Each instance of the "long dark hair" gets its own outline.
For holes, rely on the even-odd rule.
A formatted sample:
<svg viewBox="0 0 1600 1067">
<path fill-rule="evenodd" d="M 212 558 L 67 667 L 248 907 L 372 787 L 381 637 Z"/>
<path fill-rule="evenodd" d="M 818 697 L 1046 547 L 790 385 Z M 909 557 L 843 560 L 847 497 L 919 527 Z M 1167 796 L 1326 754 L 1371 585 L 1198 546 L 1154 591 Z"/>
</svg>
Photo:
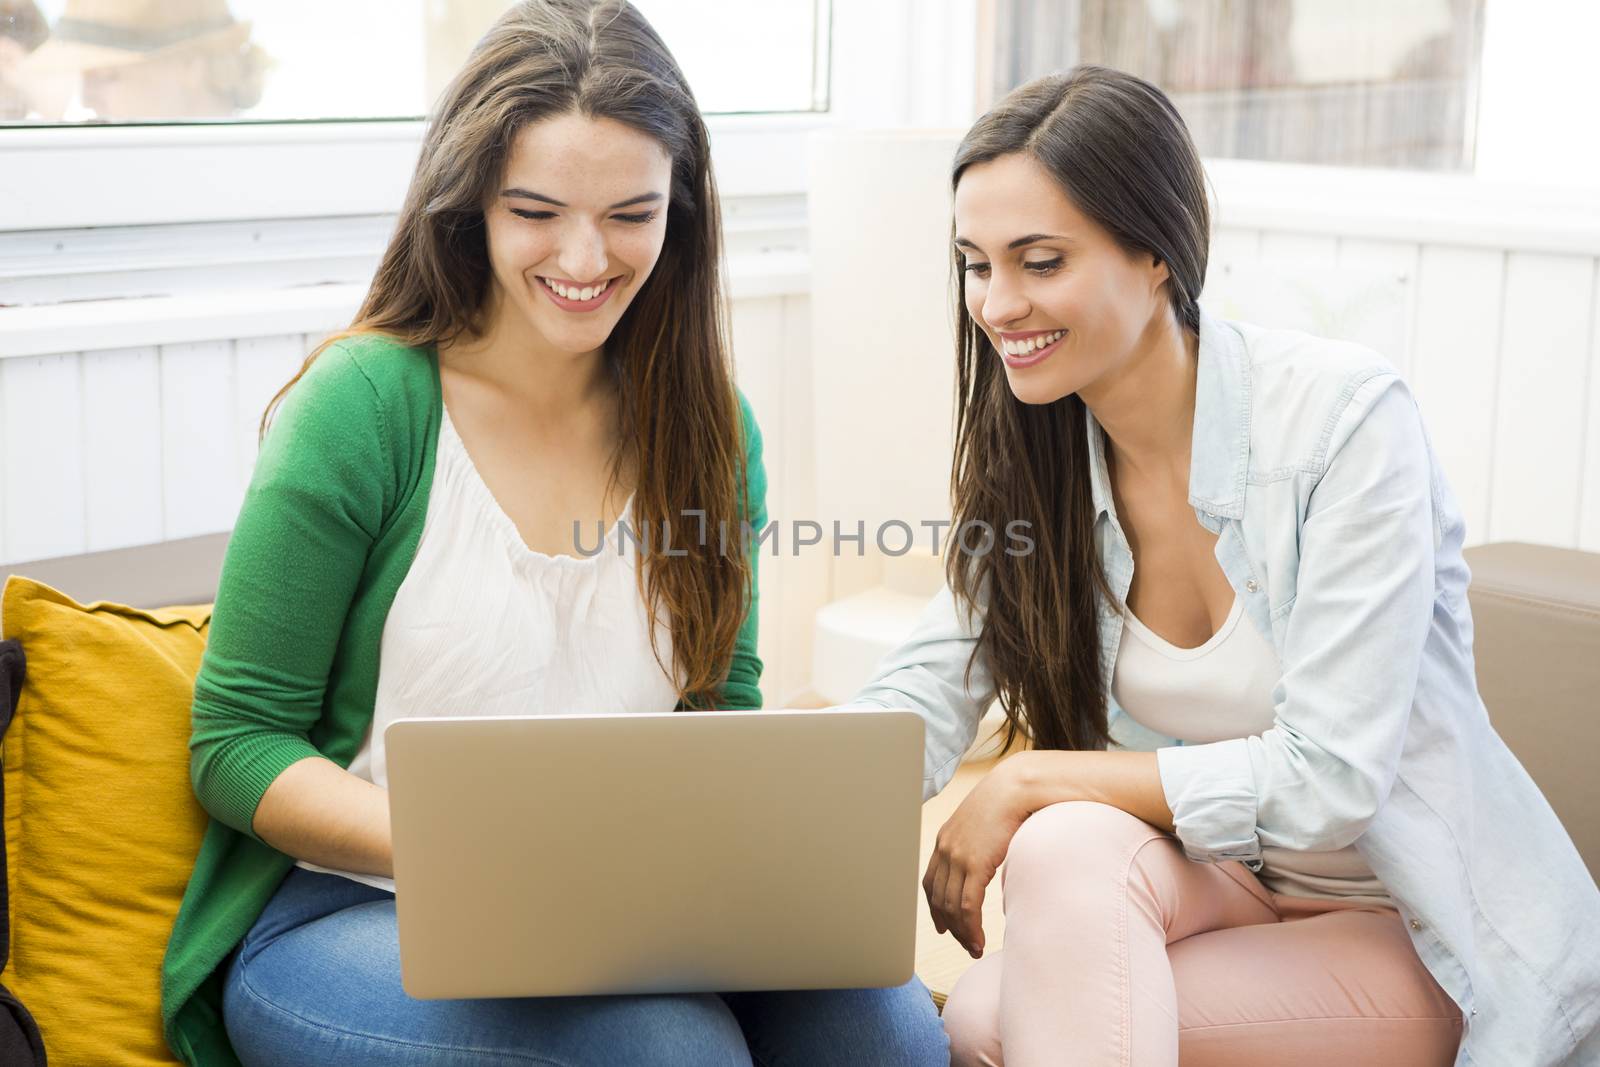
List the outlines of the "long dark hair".
<svg viewBox="0 0 1600 1067">
<path fill-rule="evenodd" d="M 997 530 L 1018 519 L 1031 522 L 1032 553 L 949 554 L 948 581 L 959 602 L 981 611 L 983 622 L 977 651 L 990 664 L 1006 720 L 1005 747 L 1021 737 L 1036 748 L 1099 749 L 1107 744 L 1106 695 L 1100 657 L 1098 604 L 1116 604 L 1096 551 L 1085 403 L 1075 394 L 1046 405 L 1025 405 L 1012 394 L 996 351 L 968 312 L 961 291 L 961 255 L 954 256 L 958 350 L 956 441 L 952 472 L 953 530 L 978 520 Z M 1109 233 L 1125 251 L 1152 255 L 1168 267 L 1167 292 L 1178 324 L 1198 333 L 1198 299 L 1205 274 L 1210 226 L 1203 169 L 1177 110 L 1159 89 L 1126 73 L 1088 64 L 1028 83 L 1012 92 L 973 126 L 957 150 L 951 185 L 957 187 L 966 168 L 1011 154 L 1024 153 L 1043 165 L 1078 209 Z"/>
<path fill-rule="evenodd" d="M 610 467 L 613 485 L 630 458 L 639 475 L 632 522 L 643 530 L 682 529 L 681 508 L 703 509 L 702 529 L 738 528 L 747 481 L 739 406 L 733 385 L 719 272 L 722 235 L 707 130 L 685 78 L 656 32 L 626 0 L 523 0 L 497 19 L 445 90 L 430 121 L 399 222 L 352 326 L 324 341 L 266 409 L 260 429 L 264 436 L 275 408 L 328 344 L 353 334 L 379 332 L 414 348 L 447 343 L 480 331 L 492 279 L 483 214 L 517 133 L 529 124 L 566 112 L 615 120 L 657 139 L 673 160 L 665 242 L 655 269 L 606 341 L 605 352 L 620 397 L 621 437 Z M 670 619 L 674 678 L 686 705 L 709 706 L 726 675 L 751 591 L 752 567 L 743 552 L 723 552 L 679 534 L 668 555 L 658 537 L 641 548 L 640 587 L 650 616 Z"/>
</svg>

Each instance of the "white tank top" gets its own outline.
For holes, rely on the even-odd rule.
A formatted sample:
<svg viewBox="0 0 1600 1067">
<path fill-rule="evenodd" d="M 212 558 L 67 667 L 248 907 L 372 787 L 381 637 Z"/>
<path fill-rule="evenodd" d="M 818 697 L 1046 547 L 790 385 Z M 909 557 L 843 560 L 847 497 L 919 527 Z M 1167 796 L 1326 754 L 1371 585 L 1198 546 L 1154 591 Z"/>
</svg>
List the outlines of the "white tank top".
<svg viewBox="0 0 1600 1067">
<path fill-rule="evenodd" d="M 592 712 L 671 712 L 678 703 L 678 692 L 652 650 L 645 608 L 636 584 L 637 545 L 613 526 L 596 556 L 548 555 L 530 549 L 482 480 L 446 411 L 441 420 L 434 477 L 418 550 L 387 617 L 382 637 L 375 714 L 350 772 L 387 788 L 383 729 L 401 717 L 556 715 Z M 393 892 L 392 879 L 329 869 L 302 861 L 297 866 L 340 875 Z M 662 662 L 671 665 L 670 629 L 660 620 L 655 627 Z M 586 551 L 599 533 L 591 522 L 581 538 Z M 631 497 L 618 522 L 633 513 Z"/>
<path fill-rule="evenodd" d="M 1155 634 L 1129 612 L 1124 612 L 1125 625 L 1113 676 L 1112 694 L 1124 711 L 1140 724 L 1163 735 L 1198 744 L 1258 735 L 1273 726 L 1275 716 L 1272 695 L 1281 672 L 1275 651 L 1251 623 L 1243 621 L 1243 602 L 1236 597 L 1228 618 L 1207 642 L 1191 650 L 1177 647 Z M 1263 847 L 1260 881 L 1273 891 L 1292 896 L 1320 899 L 1361 899 L 1392 906 L 1387 891 L 1352 844 L 1336 851 L 1312 852 Z"/>
</svg>

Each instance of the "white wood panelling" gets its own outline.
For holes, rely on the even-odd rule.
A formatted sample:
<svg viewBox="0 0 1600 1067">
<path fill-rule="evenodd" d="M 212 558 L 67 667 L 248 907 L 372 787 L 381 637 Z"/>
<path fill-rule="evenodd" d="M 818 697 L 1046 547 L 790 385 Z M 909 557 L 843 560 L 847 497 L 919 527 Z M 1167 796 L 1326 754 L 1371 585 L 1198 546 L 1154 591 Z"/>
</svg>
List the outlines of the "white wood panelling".
<svg viewBox="0 0 1600 1067">
<path fill-rule="evenodd" d="M 258 450 L 260 422 L 269 402 L 298 371 L 306 354 L 317 344 L 316 339 L 308 342 L 305 335 L 288 335 L 278 337 L 244 338 L 237 341 L 235 351 L 236 399 L 234 456 L 237 482 L 241 488 L 248 486 Z"/>
<path fill-rule="evenodd" d="M 7 498 L 7 481 L 4 456 L 0 454 L 0 559 L 13 559 L 6 546 L 6 530 L 9 520 L 9 506 Z M 4 368 L 0 364 L 0 417 L 4 414 L 8 400 Z M 6 446 L 4 424 L 0 424 L 0 449 Z"/>
<path fill-rule="evenodd" d="M 1260 259 L 1261 231 L 1234 227 L 1219 227 L 1215 230 L 1209 249 L 1207 275 L 1205 282 L 1206 292 L 1227 289 L 1232 274 L 1241 267 L 1255 264 Z"/>
<path fill-rule="evenodd" d="M 1411 379 L 1422 410 L 1434 452 L 1456 496 L 1465 518 L 1467 544 L 1488 541 L 1492 436 L 1501 335 L 1504 253 L 1484 249 L 1425 245 L 1420 254 L 1415 351 Z"/>
<path fill-rule="evenodd" d="M 86 549 L 94 552 L 163 540 L 163 479 L 160 362 L 156 347 L 87 352 L 81 356 L 84 405 L 84 458 L 87 516 Z"/>
<path fill-rule="evenodd" d="M 1592 255 L 1412 242 L 1314 232 L 1223 227 L 1216 233 L 1205 300 L 1215 312 L 1271 326 L 1296 328 L 1368 344 L 1396 364 L 1418 395 L 1435 452 L 1465 514 L 1468 545 L 1493 540 L 1522 540 L 1565 546 L 1600 543 L 1600 393 L 1594 365 L 1600 345 L 1600 261 Z"/>
<path fill-rule="evenodd" d="M 236 458 L 238 435 L 232 340 L 165 345 L 161 354 L 161 414 L 164 480 L 164 527 L 167 540 L 230 529 L 242 498 Z"/>
<path fill-rule="evenodd" d="M 750 404 L 763 437 L 765 470 L 768 478 L 767 506 L 769 518 L 781 518 L 787 505 L 782 483 L 773 473 L 782 456 L 781 379 L 779 373 L 782 354 L 783 298 L 768 297 L 738 302 L 733 306 L 730 325 L 738 385 Z M 777 559 L 763 553 L 757 566 L 760 620 L 779 619 L 785 614 L 782 554 Z M 762 690 L 769 704 L 783 684 L 777 681 L 778 635 L 773 627 L 758 625 L 758 654 L 765 665 Z"/>
<path fill-rule="evenodd" d="M 763 687 L 767 706 L 783 706 L 810 690 L 811 618 L 828 598 L 828 568 L 822 545 L 794 555 L 787 542 L 791 521 L 812 516 L 815 510 L 812 452 L 809 317 L 807 298 L 790 296 L 740 300 L 734 303 L 732 322 L 733 348 L 739 385 L 750 402 L 763 435 L 769 520 L 777 521 L 785 541 L 776 558 L 764 551 L 760 563 L 761 624 L 758 651 L 766 666 Z"/>
<path fill-rule="evenodd" d="M 1338 243 L 1337 267 L 1340 272 L 1356 272 L 1386 276 L 1399 287 L 1397 291 L 1386 287 L 1374 287 L 1374 293 L 1393 294 L 1395 299 L 1375 299 L 1370 307 L 1359 308 L 1356 318 L 1370 330 L 1370 336 L 1351 337 L 1384 353 L 1405 375 L 1410 373 L 1415 342 L 1414 325 L 1416 320 L 1417 282 L 1421 249 L 1417 244 L 1356 238 L 1341 238 Z"/>
<path fill-rule="evenodd" d="M 1494 540 L 1527 540 L 1577 544 L 1584 447 L 1584 427 L 1591 327 L 1590 301 L 1594 290 L 1595 260 L 1589 257 L 1535 253 L 1511 253 L 1507 262 L 1494 435 L 1489 534 Z"/>
<path fill-rule="evenodd" d="M 1261 235 L 1260 258 L 1263 263 L 1289 265 L 1298 267 L 1313 266 L 1334 266 L 1338 258 L 1338 238 L 1329 235 L 1300 233 L 1289 231 L 1266 231 Z"/>
<path fill-rule="evenodd" d="M 809 299 L 791 296 L 784 303 L 779 421 L 780 460 L 769 467 L 769 477 L 783 483 L 784 514 L 792 518 L 816 512 L 816 481 L 814 432 Z M 811 688 L 813 625 L 816 612 L 830 599 L 829 560 L 818 553 L 785 558 L 779 571 L 784 612 L 767 618 L 766 627 L 779 635 L 775 661 L 781 686 L 775 692 L 786 704 Z"/>
<path fill-rule="evenodd" d="M 1600 268 L 1597 269 L 1590 305 L 1590 329 L 1589 362 L 1587 374 L 1587 413 L 1585 423 L 1586 446 L 1581 481 L 1582 512 L 1580 522 L 1579 547 L 1589 551 L 1600 551 Z"/>
<path fill-rule="evenodd" d="M 1418 248 L 1415 244 L 1338 238 L 1322 234 L 1244 230 L 1224 227 L 1214 237 L 1204 302 L 1214 313 L 1268 327 L 1291 328 L 1369 345 L 1404 370 L 1409 360 Z"/>
<path fill-rule="evenodd" d="M 85 496 L 83 416 L 79 357 L 74 354 L 22 358 L 4 361 L 5 389 L 0 432 L 6 497 L 4 542 L 6 550 L 23 559 L 50 554 L 63 547 L 68 554 L 85 550 Z"/>
</svg>

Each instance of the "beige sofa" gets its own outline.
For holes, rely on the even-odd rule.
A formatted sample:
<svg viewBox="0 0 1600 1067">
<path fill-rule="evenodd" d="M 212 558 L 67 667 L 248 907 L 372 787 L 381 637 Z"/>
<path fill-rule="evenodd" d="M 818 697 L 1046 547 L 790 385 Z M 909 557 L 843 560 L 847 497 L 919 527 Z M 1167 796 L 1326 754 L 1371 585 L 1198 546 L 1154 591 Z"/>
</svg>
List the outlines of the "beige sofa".
<svg viewBox="0 0 1600 1067">
<path fill-rule="evenodd" d="M 1514 543 L 1484 545 L 1465 553 L 1474 575 L 1469 594 L 1474 617 L 1478 686 L 1497 730 L 1544 791 L 1595 878 L 1600 881 L 1600 665 L 1600 554 Z"/>
<path fill-rule="evenodd" d="M 1600 878 L 1600 776 L 1594 769 L 1600 747 L 1600 554 L 1514 543 L 1478 546 L 1465 554 L 1474 574 L 1470 595 L 1475 621 L 1478 683 L 1496 727 L 1545 792 L 1596 878 Z M 82 601 L 110 600 L 142 607 L 210 601 L 214 593 L 227 538 L 217 535 L 146 547 L 16 565 L 5 569 L 50 584 Z M 970 960 L 951 937 L 935 935 L 924 909 L 918 936 L 918 970 L 940 1004 Z M 965 767 L 952 787 L 929 804 L 925 815 L 924 854 L 939 824 L 986 767 Z M 991 892 L 985 919 L 991 945 L 1001 942 L 1000 894 Z"/>
</svg>

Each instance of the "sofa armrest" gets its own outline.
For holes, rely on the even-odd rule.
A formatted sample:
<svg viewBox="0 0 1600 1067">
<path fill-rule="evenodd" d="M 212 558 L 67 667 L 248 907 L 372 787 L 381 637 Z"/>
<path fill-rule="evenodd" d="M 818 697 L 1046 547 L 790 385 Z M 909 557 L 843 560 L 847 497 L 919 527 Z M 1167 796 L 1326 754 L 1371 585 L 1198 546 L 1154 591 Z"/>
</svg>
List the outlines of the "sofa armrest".
<svg viewBox="0 0 1600 1067">
<path fill-rule="evenodd" d="M 58 558 L 0 565 L 0 589 L 12 573 L 33 579 L 86 603 L 104 600 L 147 609 L 177 604 L 203 604 L 214 599 L 229 533 L 218 533 L 178 540 Z"/>
<path fill-rule="evenodd" d="M 1494 726 L 1548 798 L 1595 878 L 1600 881 L 1600 775 L 1594 772 L 1600 748 L 1600 554 L 1522 543 L 1497 543 L 1470 548 L 1464 554 L 1473 574 L 1469 595 L 1475 626 L 1474 648 L 1478 686 Z"/>
</svg>

